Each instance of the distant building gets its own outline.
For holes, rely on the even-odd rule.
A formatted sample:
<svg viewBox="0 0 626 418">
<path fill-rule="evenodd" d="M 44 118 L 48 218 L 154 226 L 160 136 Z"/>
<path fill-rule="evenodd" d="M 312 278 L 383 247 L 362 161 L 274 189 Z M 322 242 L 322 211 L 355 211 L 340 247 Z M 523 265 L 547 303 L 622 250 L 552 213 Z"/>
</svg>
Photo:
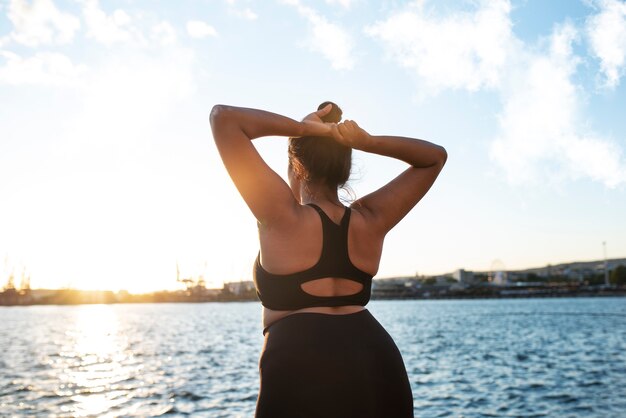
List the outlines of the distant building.
<svg viewBox="0 0 626 418">
<path fill-rule="evenodd" d="M 414 277 L 395 277 L 397 278 L 376 279 L 372 281 L 371 294 L 372 299 L 397 299 L 408 298 L 414 296 L 421 285 Z"/>
<path fill-rule="evenodd" d="M 31 296 L 33 301 L 35 302 L 49 298 L 53 296 L 58 293 L 58 289 L 34 289 L 32 290 L 31 291 Z"/>
<path fill-rule="evenodd" d="M 464 270 L 465 269 L 459 269 L 454 272 L 453 271 L 452 277 L 457 281 L 460 283 L 467 284 L 473 283 L 475 281 L 474 274 L 473 272 Z"/>
<path fill-rule="evenodd" d="M 527 280 L 528 274 L 526 273 L 522 273 L 515 271 L 510 271 L 508 272 L 507 273 L 507 278 L 508 282 L 513 283 L 523 282 Z"/>
<path fill-rule="evenodd" d="M 255 291 L 255 287 L 253 281 L 240 281 L 238 282 L 230 282 L 224 283 L 224 290 L 225 290 L 234 295 L 243 295 L 248 294 Z"/>
<path fill-rule="evenodd" d="M 448 275 L 443 275 L 439 276 L 435 276 L 435 285 L 440 286 L 448 286 L 453 282 L 454 282 L 453 278 Z"/>
</svg>

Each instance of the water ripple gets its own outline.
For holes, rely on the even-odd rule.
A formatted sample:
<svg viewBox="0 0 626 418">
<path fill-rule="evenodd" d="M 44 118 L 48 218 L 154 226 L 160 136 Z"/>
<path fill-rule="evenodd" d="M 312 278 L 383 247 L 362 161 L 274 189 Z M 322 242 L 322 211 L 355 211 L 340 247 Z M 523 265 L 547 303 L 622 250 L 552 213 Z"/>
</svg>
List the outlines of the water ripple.
<svg viewBox="0 0 626 418">
<path fill-rule="evenodd" d="M 9 416 L 105 417 L 140 416 L 248 417 L 253 415 L 258 389 L 258 360 L 262 342 L 259 305 L 253 303 L 211 304 L 112 305 L 0 308 L 0 352 L 4 353 L 0 362 L 0 411 Z M 403 354 L 414 393 L 416 417 L 586 417 L 626 416 L 626 298 L 596 299 L 529 299 L 474 301 L 375 301 L 369 308 L 393 336 Z"/>
</svg>

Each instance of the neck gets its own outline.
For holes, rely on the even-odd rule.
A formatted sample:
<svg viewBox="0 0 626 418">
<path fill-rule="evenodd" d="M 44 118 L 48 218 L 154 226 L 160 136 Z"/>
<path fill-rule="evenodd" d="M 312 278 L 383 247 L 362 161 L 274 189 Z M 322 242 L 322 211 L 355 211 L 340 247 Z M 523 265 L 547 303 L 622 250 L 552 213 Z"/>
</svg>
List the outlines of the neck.
<svg viewBox="0 0 626 418">
<path fill-rule="evenodd" d="M 337 206 L 343 206 L 339 200 L 337 190 L 335 189 L 331 189 L 324 185 L 308 183 L 303 185 L 300 189 L 300 200 L 301 204 L 316 203 L 314 204 L 325 203 L 330 203 Z"/>
</svg>

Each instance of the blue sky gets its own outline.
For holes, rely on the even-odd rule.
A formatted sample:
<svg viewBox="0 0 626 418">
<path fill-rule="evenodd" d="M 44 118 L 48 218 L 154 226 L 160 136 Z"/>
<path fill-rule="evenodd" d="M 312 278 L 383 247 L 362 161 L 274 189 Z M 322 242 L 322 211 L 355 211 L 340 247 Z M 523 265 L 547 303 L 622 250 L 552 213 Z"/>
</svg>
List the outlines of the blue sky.
<svg viewBox="0 0 626 418">
<path fill-rule="evenodd" d="M 626 257 L 626 117 L 626 2 L 614 0 L 580 1 L 373 1 L 357 0 L 185 1 L 7 0 L 0 2 L 0 269 L 2 277 L 27 271 L 34 287 L 75 287 L 143 290 L 174 287 L 177 261 L 184 276 L 204 274 L 210 285 L 221 286 L 222 281 L 249 280 L 258 245 L 254 220 L 227 177 L 212 141 L 207 114 L 215 103 L 259 107 L 299 119 L 327 99 L 340 103 L 346 115 L 374 134 L 392 134 L 423 138 L 447 147 L 450 160 L 429 195 L 388 235 L 378 277 L 449 272 L 458 268 L 489 270 L 493 264 L 512 269 L 603 257 L 603 241 L 609 257 Z M 359 197 L 387 182 L 404 168 L 402 163 L 357 152 L 351 187 Z M 286 173 L 286 140 L 268 137 L 256 142 L 262 154 L 282 176 Z"/>
</svg>

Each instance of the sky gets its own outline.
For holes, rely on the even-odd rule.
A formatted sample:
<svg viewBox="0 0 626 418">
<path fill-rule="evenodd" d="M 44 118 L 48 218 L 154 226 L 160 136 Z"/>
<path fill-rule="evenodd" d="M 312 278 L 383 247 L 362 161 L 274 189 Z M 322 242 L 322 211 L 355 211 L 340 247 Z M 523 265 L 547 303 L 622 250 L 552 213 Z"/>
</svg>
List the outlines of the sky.
<svg viewBox="0 0 626 418">
<path fill-rule="evenodd" d="M 249 280 L 258 247 L 256 222 L 232 185 L 220 160 L 210 132 L 208 114 L 216 103 L 265 109 L 299 120 L 327 99 L 340 104 L 345 115 L 373 134 L 400 135 L 430 140 L 447 148 L 449 161 L 431 191 L 387 237 L 378 277 L 444 274 L 462 268 L 469 270 L 518 269 L 585 259 L 626 257 L 626 1 L 613 0 L 477 0 L 471 1 L 263 0 L 160 0 L 0 0 L 0 282 L 10 274 L 31 276 L 31 287 L 144 291 L 176 288 L 176 265 L 183 276 L 204 276 L 209 287 L 221 287 L 224 281 Z M 373 191 L 405 169 L 405 163 L 357 151 L 350 185 L 356 198 Z M 286 139 L 265 138 L 254 141 L 264 158 L 286 179 Z"/>
</svg>

